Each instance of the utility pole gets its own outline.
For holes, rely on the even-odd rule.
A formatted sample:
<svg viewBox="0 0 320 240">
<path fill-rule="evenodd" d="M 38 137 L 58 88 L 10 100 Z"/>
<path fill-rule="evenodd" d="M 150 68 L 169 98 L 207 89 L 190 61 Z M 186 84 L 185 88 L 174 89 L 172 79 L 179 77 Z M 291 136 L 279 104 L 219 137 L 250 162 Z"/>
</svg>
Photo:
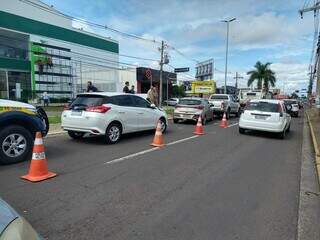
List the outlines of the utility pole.
<svg viewBox="0 0 320 240">
<path fill-rule="evenodd" d="M 320 96 L 320 54 L 319 49 L 320 45 L 320 35 L 319 35 L 317 47 L 316 56 L 317 57 L 315 67 L 317 75 L 316 74 L 317 79 L 316 88 L 316 95 L 318 99 Z M 299 12 L 301 16 L 301 18 L 303 18 L 303 14 L 307 12 L 313 11 L 315 17 L 318 12 L 319 12 L 320 6 L 320 2 L 318 1 L 316 1 L 316 2 L 313 6 L 306 8 L 300 10 Z M 312 73 L 310 76 L 310 81 L 308 95 L 310 94 L 311 95 L 312 93 L 313 77 Z"/>
<path fill-rule="evenodd" d="M 235 88 L 238 89 L 238 79 L 242 79 L 244 78 L 237 73 L 239 72 L 236 72 L 236 76 L 233 78 L 236 79 Z"/>
<path fill-rule="evenodd" d="M 236 18 L 233 18 L 228 20 L 224 20 L 221 22 L 227 23 L 227 28 L 226 45 L 226 51 L 225 68 L 225 80 L 224 89 L 224 93 L 227 94 L 227 73 L 228 57 L 228 53 L 229 37 L 229 23 L 236 20 Z"/>
<path fill-rule="evenodd" d="M 164 42 L 165 41 L 161 41 L 161 47 L 159 49 L 161 54 L 160 61 L 160 81 L 159 98 L 159 104 L 160 108 L 162 106 L 163 86 L 163 65 L 169 63 L 169 59 L 167 53 L 164 52 L 164 51 L 167 46 Z"/>
</svg>

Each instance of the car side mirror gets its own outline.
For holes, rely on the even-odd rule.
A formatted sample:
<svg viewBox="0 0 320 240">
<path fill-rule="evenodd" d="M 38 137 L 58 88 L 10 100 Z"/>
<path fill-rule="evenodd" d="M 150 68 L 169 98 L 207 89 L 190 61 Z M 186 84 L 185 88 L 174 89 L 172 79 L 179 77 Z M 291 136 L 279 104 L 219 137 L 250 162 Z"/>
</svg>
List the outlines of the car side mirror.
<svg viewBox="0 0 320 240">
<path fill-rule="evenodd" d="M 152 104 L 149 105 L 150 108 L 155 109 L 156 109 L 156 105 L 152 103 Z"/>
</svg>

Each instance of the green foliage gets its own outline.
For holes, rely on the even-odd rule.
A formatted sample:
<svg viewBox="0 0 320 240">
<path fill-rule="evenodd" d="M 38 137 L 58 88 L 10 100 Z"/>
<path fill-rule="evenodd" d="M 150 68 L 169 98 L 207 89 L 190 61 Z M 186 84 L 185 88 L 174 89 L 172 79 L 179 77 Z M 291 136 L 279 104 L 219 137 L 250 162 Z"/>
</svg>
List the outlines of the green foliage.
<svg viewBox="0 0 320 240">
<path fill-rule="evenodd" d="M 186 96 L 184 87 L 183 85 L 179 86 L 178 85 L 174 85 L 172 88 L 172 93 L 173 97 L 184 97 Z"/>
<path fill-rule="evenodd" d="M 249 77 L 247 85 L 250 86 L 256 81 L 257 83 L 257 87 L 258 89 L 262 89 L 263 88 L 265 92 L 268 92 L 270 85 L 273 87 L 275 86 L 276 80 L 275 73 L 269 68 L 271 64 L 272 63 L 267 62 L 266 64 L 262 64 L 259 60 L 254 66 L 255 70 L 253 70 L 246 73 L 250 76 Z"/>
</svg>

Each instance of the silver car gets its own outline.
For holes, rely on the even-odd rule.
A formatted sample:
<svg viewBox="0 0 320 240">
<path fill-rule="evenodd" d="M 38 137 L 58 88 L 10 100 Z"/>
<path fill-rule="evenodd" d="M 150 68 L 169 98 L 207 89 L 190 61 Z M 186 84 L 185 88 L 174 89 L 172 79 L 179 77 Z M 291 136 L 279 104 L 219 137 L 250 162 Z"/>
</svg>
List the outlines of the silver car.
<svg viewBox="0 0 320 240">
<path fill-rule="evenodd" d="M 202 120 L 202 124 L 205 125 L 208 120 L 213 120 L 214 117 L 213 112 L 210 107 L 210 105 L 207 99 L 199 98 L 192 98 L 188 97 L 190 98 L 184 98 L 180 99 L 179 104 L 177 104 L 174 111 L 173 118 L 174 123 L 178 123 L 181 120 L 188 120 L 197 121 L 200 115 L 201 115 Z"/>
<path fill-rule="evenodd" d="M 0 197 L 0 240 L 18 239 L 35 240 L 42 240 L 42 239 L 38 234 L 26 220 L 22 217 L 3 200 Z"/>
</svg>

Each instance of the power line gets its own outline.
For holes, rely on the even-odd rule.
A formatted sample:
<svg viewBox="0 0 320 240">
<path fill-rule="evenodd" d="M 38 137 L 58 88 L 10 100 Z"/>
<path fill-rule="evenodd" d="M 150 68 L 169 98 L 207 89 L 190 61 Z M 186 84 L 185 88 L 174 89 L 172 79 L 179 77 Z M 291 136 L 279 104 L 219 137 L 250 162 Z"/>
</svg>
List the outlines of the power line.
<svg viewBox="0 0 320 240">
<path fill-rule="evenodd" d="M 119 30 L 109 27 L 106 25 L 104 25 L 88 21 L 75 17 L 66 14 L 58 11 L 55 11 L 55 9 L 51 9 L 44 6 L 40 4 L 38 4 L 29 0 L 18 0 L 20 1 L 37 8 L 43 10 L 47 12 L 49 12 L 58 16 L 61 16 L 70 20 L 79 22 L 93 27 L 100 28 L 119 34 L 123 36 L 138 40 L 146 41 L 149 42 L 156 43 L 160 44 L 161 42 L 158 41 L 145 38 L 132 34 L 123 32 Z"/>
<path fill-rule="evenodd" d="M 180 55 L 187 59 L 188 60 L 192 61 L 196 63 L 199 63 L 200 61 L 194 59 L 187 56 L 179 50 L 176 48 L 170 45 L 167 45 L 169 48 L 175 51 Z"/>
</svg>

